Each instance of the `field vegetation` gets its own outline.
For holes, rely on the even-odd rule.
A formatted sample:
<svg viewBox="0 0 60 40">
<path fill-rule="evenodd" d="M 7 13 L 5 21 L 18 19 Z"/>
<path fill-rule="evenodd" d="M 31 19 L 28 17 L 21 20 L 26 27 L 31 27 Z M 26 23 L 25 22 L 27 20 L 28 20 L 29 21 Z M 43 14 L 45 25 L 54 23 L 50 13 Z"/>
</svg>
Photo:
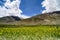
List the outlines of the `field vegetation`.
<svg viewBox="0 0 60 40">
<path fill-rule="evenodd" d="M 60 40 L 60 25 L 2 25 L 1 23 L 0 28 L 0 40 Z"/>
</svg>

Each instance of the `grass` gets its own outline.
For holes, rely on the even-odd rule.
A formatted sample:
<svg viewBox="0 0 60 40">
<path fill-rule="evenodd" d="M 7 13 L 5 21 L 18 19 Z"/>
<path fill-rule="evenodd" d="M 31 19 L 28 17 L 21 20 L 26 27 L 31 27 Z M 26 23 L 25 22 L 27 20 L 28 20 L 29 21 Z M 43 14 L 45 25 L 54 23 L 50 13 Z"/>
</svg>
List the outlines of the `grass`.
<svg viewBox="0 0 60 40">
<path fill-rule="evenodd" d="M 60 26 L 58 25 L 24 25 L 26 26 L 20 25 L 22 26 L 18 25 L 0 25 L 0 40 L 60 40 Z"/>
</svg>

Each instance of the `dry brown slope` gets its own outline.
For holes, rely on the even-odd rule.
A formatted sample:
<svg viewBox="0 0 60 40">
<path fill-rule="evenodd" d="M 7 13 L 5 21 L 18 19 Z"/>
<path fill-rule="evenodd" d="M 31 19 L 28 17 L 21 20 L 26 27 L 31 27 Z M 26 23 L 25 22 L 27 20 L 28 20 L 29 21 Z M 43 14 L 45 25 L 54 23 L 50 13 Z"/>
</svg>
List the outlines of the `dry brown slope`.
<svg viewBox="0 0 60 40">
<path fill-rule="evenodd" d="M 46 13 L 37 15 L 30 18 L 26 19 L 20 21 L 19 24 L 30 25 L 60 25 L 60 11 L 54 11 L 56 12 Z"/>
</svg>

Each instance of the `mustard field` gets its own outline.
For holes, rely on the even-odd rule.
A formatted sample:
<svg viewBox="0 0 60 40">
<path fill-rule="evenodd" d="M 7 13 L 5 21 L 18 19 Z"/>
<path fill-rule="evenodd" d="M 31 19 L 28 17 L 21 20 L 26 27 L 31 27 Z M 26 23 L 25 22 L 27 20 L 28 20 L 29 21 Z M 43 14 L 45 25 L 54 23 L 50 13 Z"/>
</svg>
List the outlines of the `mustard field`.
<svg viewBox="0 0 60 40">
<path fill-rule="evenodd" d="M 0 28 L 0 40 L 60 40 L 60 26 L 58 25 L 48 25 L 42 26 L 44 25 L 31 26 L 33 25 L 29 26 L 25 26 L 15 25 L 1 25 Z"/>
</svg>

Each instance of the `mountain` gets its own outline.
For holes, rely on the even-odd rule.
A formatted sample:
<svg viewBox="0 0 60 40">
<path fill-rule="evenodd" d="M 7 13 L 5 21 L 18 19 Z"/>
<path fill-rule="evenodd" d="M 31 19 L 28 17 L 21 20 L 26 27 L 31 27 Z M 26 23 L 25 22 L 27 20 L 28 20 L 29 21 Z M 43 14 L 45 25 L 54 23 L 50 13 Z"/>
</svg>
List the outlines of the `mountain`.
<svg viewBox="0 0 60 40">
<path fill-rule="evenodd" d="M 56 11 L 47 13 L 41 14 L 39 14 L 30 18 L 24 19 L 18 18 L 20 17 L 13 16 L 9 16 L 1 18 L 0 19 L 0 24 L 3 24 L 1 23 L 5 24 L 9 24 L 22 25 L 60 25 L 60 11 Z"/>
<path fill-rule="evenodd" d="M 15 16 L 6 16 L 1 18 L 0 19 L 0 23 L 5 23 L 3 22 L 7 23 L 11 22 L 20 21 L 21 19 L 19 17 Z"/>
<path fill-rule="evenodd" d="M 60 11 L 53 11 L 55 12 L 51 12 L 42 14 L 37 15 L 27 19 L 22 20 L 18 23 L 25 25 L 60 25 Z"/>
</svg>

